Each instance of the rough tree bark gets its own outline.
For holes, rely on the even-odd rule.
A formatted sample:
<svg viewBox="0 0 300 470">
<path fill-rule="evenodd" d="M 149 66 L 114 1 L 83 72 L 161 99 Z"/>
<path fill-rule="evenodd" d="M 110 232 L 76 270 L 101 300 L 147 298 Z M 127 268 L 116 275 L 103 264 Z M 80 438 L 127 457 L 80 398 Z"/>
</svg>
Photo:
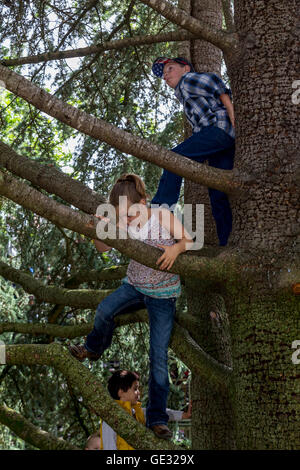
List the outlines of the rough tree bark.
<svg viewBox="0 0 300 470">
<path fill-rule="evenodd" d="M 299 24 L 297 20 L 299 13 L 298 1 L 284 2 L 276 0 L 251 3 L 244 0 L 236 0 L 235 5 L 235 25 L 239 38 L 238 52 L 227 60 L 229 74 L 233 88 L 237 125 L 236 168 L 250 169 L 259 177 L 246 198 L 238 198 L 233 201 L 234 226 L 231 242 L 238 246 L 251 248 L 254 256 L 261 249 L 274 264 L 281 265 L 288 260 L 292 270 L 295 264 L 299 266 L 299 223 L 300 219 L 299 188 L 293 187 L 294 175 L 299 167 L 299 106 L 292 103 L 293 81 L 299 79 Z M 236 417 L 236 436 L 238 449 L 299 449 L 299 420 L 300 416 L 299 395 L 299 367 L 291 362 L 291 343 L 299 337 L 299 299 L 294 296 L 292 290 L 286 294 L 276 294 L 269 292 L 273 271 L 265 266 L 265 273 L 258 276 L 255 282 L 242 282 L 227 292 L 226 301 L 230 316 L 235 384 L 234 412 Z"/>
<path fill-rule="evenodd" d="M 275 295 L 270 292 L 273 273 L 266 264 L 283 265 L 288 258 L 293 270 L 299 256 L 299 200 L 297 188 L 292 182 L 298 167 L 296 159 L 299 154 L 298 132 L 299 112 L 291 99 L 292 82 L 297 79 L 296 64 L 296 44 L 299 33 L 296 23 L 296 1 L 286 6 L 279 2 L 262 2 L 264 8 L 238 0 L 235 4 L 236 26 L 240 41 L 238 53 L 227 56 L 228 71 L 234 93 L 234 102 L 237 121 L 237 138 L 236 167 L 260 176 L 246 197 L 232 198 L 234 224 L 231 245 L 252 248 L 254 259 L 260 249 L 264 252 L 265 271 L 253 282 L 241 282 L 221 288 L 230 317 L 236 395 L 231 397 L 232 414 L 224 402 L 224 419 L 229 416 L 228 431 L 234 430 L 229 424 L 234 414 L 235 439 L 229 432 L 223 445 L 230 447 L 235 443 L 238 449 L 272 449 L 299 448 L 299 441 L 296 436 L 299 419 L 299 381 L 296 367 L 291 360 L 291 344 L 299 334 L 299 300 L 294 297 L 291 289 L 289 294 Z M 191 57 L 198 71 L 207 69 L 219 73 L 215 66 L 216 53 L 202 41 L 194 40 Z M 197 184 L 188 181 L 185 188 L 185 202 L 203 202 L 203 191 L 196 190 Z M 202 292 L 197 303 L 193 294 L 194 289 L 190 286 L 194 312 L 205 312 L 200 307 L 201 303 L 207 303 L 208 293 L 216 287 L 205 290 L 202 283 L 197 285 L 197 292 Z M 208 14 L 207 21 L 216 20 L 217 15 L 211 16 L 206 7 L 217 3 L 195 0 L 193 14 Z M 199 343 L 213 355 L 217 351 L 209 345 L 211 334 L 206 336 L 208 320 L 200 331 Z M 207 428 L 212 439 L 209 447 L 218 445 L 213 434 L 214 424 L 210 422 Z M 211 243 L 211 225 L 206 212 L 205 233 Z M 207 395 L 202 390 L 202 401 L 215 405 L 213 394 Z M 215 409 L 216 417 L 221 412 Z M 285 25 L 283 30 L 282 25 L 283 17 Z"/>
</svg>

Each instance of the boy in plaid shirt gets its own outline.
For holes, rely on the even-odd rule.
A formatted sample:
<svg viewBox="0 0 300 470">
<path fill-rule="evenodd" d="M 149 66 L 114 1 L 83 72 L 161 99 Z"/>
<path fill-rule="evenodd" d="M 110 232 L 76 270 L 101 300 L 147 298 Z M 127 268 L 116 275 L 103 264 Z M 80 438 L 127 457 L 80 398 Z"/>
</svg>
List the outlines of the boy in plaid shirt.
<svg viewBox="0 0 300 470">
<path fill-rule="evenodd" d="M 233 168 L 235 146 L 234 119 L 234 112 L 231 100 L 231 91 L 215 73 L 195 73 L 192 64 L 183 58 L 172 58 L 160 57 L 153 62 L 152 70 L 155 75 L 164 79 L 168 85 L 175 90 L 175 95 L 183 105 L 185 114 L 193 129 L 193 135 L 171 150 L 177 153 L 201 163 L 208 159 L 209 165 L 217 168 L 229 170 Z M 209 194 L 213 215 L 215 222 L 220 246 L 226 246 L 232 227 L 232 214 L 227 194 L 209 187 Z M 152 201 L 152 204 L 167 204 L 171 206 L 177 203 L 179 197 L 182 177 L 164 169 L 159 185 L 158 190 Z"/>
</svg>

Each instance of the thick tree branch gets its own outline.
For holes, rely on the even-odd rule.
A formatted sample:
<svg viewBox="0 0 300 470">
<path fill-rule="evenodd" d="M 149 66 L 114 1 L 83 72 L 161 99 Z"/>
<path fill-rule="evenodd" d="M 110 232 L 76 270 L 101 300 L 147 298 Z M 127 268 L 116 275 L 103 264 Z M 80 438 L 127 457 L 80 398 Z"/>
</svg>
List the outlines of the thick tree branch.
<svg viewBox="0 0 300 470">
<path fill-rule="evenodd" d="M 102 269 L 101 271 L 93 270 L 86 270 L 80 271 L 69 278 L 67 282 L 72 282 L 80 284 L 87 282 L 99 282 L 104 281 L 119 280 L 126 276 L 127 269 L 128 265 L 120 266 L 113 266 L 109 268 Z"/>
<path fill-rule="evenodd" d="M 113 266 L 109 268 L 102 269 L 101 271 L 93 270 L 81 271 L 72 276 L 66 280 L 64 284 L 64 288 L 70 290 L 70 289 L 74 290 L 79 288 L 80 284 L 88 282 L 100 282 L 110 280 L 119 280 L 125 277 L 127 269 L 127 265 L 123 266 Z M 48 315 L 48 323 L 57 323 L 58 318 L 64 310 L 65 305 L 56 304 L 53 308 Z"/>
<path fill-rule="evenodd" d="M 186 328 L 183 327 L 185 314 L 182 314 L 180 319 L 181 325 L 176 321 L 174 325 L 170 343 L 170 347 L 175 353 L 178 358 L 183 361 L 193 374 L 203 377 L 204 380 L 208 380 L 218 386 L 224 387 L 230 383 L 232 369 L 221 363 L 216 360 L 204 351 L 192 338 Z M 55 337 L 74 339 L 74 338 L 87 335 L 93 329 L 93 323 L 84 324 L 69 326 L 64 326 L 48 324 L 0 323 L 0 334 L 6 332 L 16 332 L 24 334 L 44 335 L 46 334 Z M 148 315 L 146 310 L 140 310 L 129 314 L 116 316 L 115 321 L 117 327 L 138 322 L 148 322 Z"/>
<path fill-rule="evenodd" d="M 64 326 L 55 324 L 47 323 L 25 323 L 5 322 L 0 324 L 0 334 L 7 332 L 13 332 L 23 334 L 28 334 L 34 336 L 40 336 L 48 335 L 54 338 L 60 338 L 73 339 L 78 337 L 85 336 L 92 330 L 93 323 L 83 323 L 78 325 Z"/>
<path fill-rule="evenodd" d="M 192 17 L 183 10 L 164 0 L 141 0 L 141 2 L 149 6 L 161 14 L 161 15 L 182 28 L 198 36 L 199 38 L 209 42 L 218 47 L 225 52 L 228 52 L 237 46 L 237 39 L 236 35 L 228 33 L 222 30 L 216 30 L 209 26 L 206 23 Z"/>
<path fill-rule="evenodd" d="M 226 193 L 233 193 L 242 190 L 243 186 L 242 180 L 237 177 L 232 170 L 222 170 L 198 163 L 191 160 L 141 138 L 119 129 L 115 126 L 88 114 L 62 101 L 43 90 L 21 76 L 3 66 L 0 65 L 0 81 L 2 81 L 5 87 L 42 111 L 72 127 L 96 139 L 103 141 L 122 152 L 128 153 L 142 160 L 149 161 L 159 166 L 171 171 L 175 170 L 177 174 L 206 186 L 220 190 Z"/>
<path fill-rule="evenodd" d="M 0 64 L 7 66 L 14 66 L 26 64 L 31 64 L 56 60 L 83 57 L 95 54 L 100 54 L 108 50 L 119 50 L 125 48 L 147 45 L 164 42 L 174 42 L 195 39 L 199 38 L 197 36 L 187 31 L 171 31 L 165 33 L 154 35 L 137 36 L 105 42 L 96 45 L 83 48 L 73 49 L 64 51 L 50 52 L 46 52 L 41 54 L 13 59 L 5 59 L 0 61 Z"/>
<path fill-rule="evenodd" d="M 6 279 L 21 285 L 24 289 L 27 292 L 34 295 L 38 300 L 55 304 L 66 305 L 81 308 L 94 308 L 108 295 L 112 292 L 112 290 L 86 289 L 76 289 L 76 290 L 60 288 L 56 286 L 46 286 L 40 281 L 33 278 L 33 276 L 11 267 L 0 260 L 0 275 Z"/>
<path fill-rule="evenodd" d="M 0 405 L 0 423 L 5 425 L 19 437 L 31 445 L 42 450 L 81 450 L 81 449 L 60 438 L 56 438 L 54 435 L 42 430 L 34 425 L 22 415 L 5 405 Z"/>
<path fill-rule="evenodd" d="M 47 365 L 54 368 L 62 373 L 79 396 L 82 396 L 84 402 L 95 414 L 103 419 L 123 438 L 136 449 L 140 449 L 149 450 L 154 449 L 161 450 L 178 448 L 170 443 L 164 442 L 160 439 L 156 438 L 153 433 L 134 419 L 127 413 L 109 396 L 107 391 L 103 387 L 100 381 L 84 366 L 76 360 L 60 345 L 53 343 L 49 345 L 6 345 L 6 361 L 8 365 Z"/>
<path fill-rule="evenodd" d="M 192 373 L 203 378 L 213 384 L 223 387 L 230 384 L 232 370 L 231 368 L 219 362 L 207 353 L 195 342 L 186 329 L 180 326 L 175 321 L 170 346 L 174 351 L 181 361 L 185 363 Z"/>
<path fill-rule="evenodd" d="M 5 168 L 14 174 L 30 181 L 36 186 L 44 189 L 51 194 L 53 193 L 81 210 L 90 214 L 94 214 L 98 205 L 107 202 L 105 198 L 82 183 L 74 179 L 56 168 L 51 164 L 43 164 L 25 157 L 19 154 L 0 140 L 0 167 Z"/>
<path fill-rule="evenodd" d="M 41 216 L 61 226 L 85 235 L 90 238 L 97 238 L 96 230 L 96 226 L 99 221 L 95 217 L 80 213 L 64 205 L 59 203 L 24 183 L 9 175 L 0 172 L 0 194 L 8 198 Z M 211 259 L 187 254 L 181 254 L 176 260 L 169 272 L 177 273 L 184 277 L 189 276 L 194 276 L 208 280 L 223 281 L 226 279 L 232 279 L 237 271 L 238 257 L 229 250 L 225 249 L 217 256 Z M 160 249 L 150 246 L 138 240 L 126 239 L 116 239 L 108 238 L 104 240 L 108 245 L 118 249 L 122 253 L 145 265 L 159 270 L 156 262 L 161 253 Z M 94 229 L 90 227 L 91 222 L 94 223 Z M 74 295 L 71 290 L 69 296 Z"/>
</svg>

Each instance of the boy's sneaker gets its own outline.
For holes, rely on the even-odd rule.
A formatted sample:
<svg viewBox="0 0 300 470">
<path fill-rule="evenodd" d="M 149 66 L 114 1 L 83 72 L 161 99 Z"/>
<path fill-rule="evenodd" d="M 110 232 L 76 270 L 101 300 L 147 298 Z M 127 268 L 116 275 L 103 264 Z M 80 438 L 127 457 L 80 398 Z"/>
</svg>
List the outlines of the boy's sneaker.
<svg viewBox="0 0 300 470">
<path fill-rule="evenodd" d="M 77 359 L 78 361 L 82 362 L 87 358 L 91 361 L 97 361 L 100 357 L 101 355 L 91 352 L 90 352 L 84 348 L 84 346 L 78 344 L 76 345 L 72 345 L 68 346 L 68 349 L 71 355 Z"/>
<path fill-rule="evenodd" d="M 158 437 L 164 439 L 171 439 L 173 434 L 167 426 L 163 424 L 159 425 L 154 425 L 149 428 L 154 432 L 154 434 Z"/>
</svg>

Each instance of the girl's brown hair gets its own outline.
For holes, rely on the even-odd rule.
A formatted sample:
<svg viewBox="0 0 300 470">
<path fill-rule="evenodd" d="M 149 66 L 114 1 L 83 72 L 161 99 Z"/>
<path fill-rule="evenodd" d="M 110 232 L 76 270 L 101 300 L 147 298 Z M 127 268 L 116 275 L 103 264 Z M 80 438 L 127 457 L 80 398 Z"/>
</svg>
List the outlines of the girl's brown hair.
<svg viewBox="0 0 300 470">
<path fill-rule="evenodd" d="M 147 196 L 144 182 L 142 180 L 138 175 L 134 174 L 125 174 L 118 178 L 110 193 L 109 199 L 109 203 L 115 207 L 119 205 L 119 196 L 126 196 L 134 204 L 140 202 L 141 199 L 147 199 Z"/>
</svg>

